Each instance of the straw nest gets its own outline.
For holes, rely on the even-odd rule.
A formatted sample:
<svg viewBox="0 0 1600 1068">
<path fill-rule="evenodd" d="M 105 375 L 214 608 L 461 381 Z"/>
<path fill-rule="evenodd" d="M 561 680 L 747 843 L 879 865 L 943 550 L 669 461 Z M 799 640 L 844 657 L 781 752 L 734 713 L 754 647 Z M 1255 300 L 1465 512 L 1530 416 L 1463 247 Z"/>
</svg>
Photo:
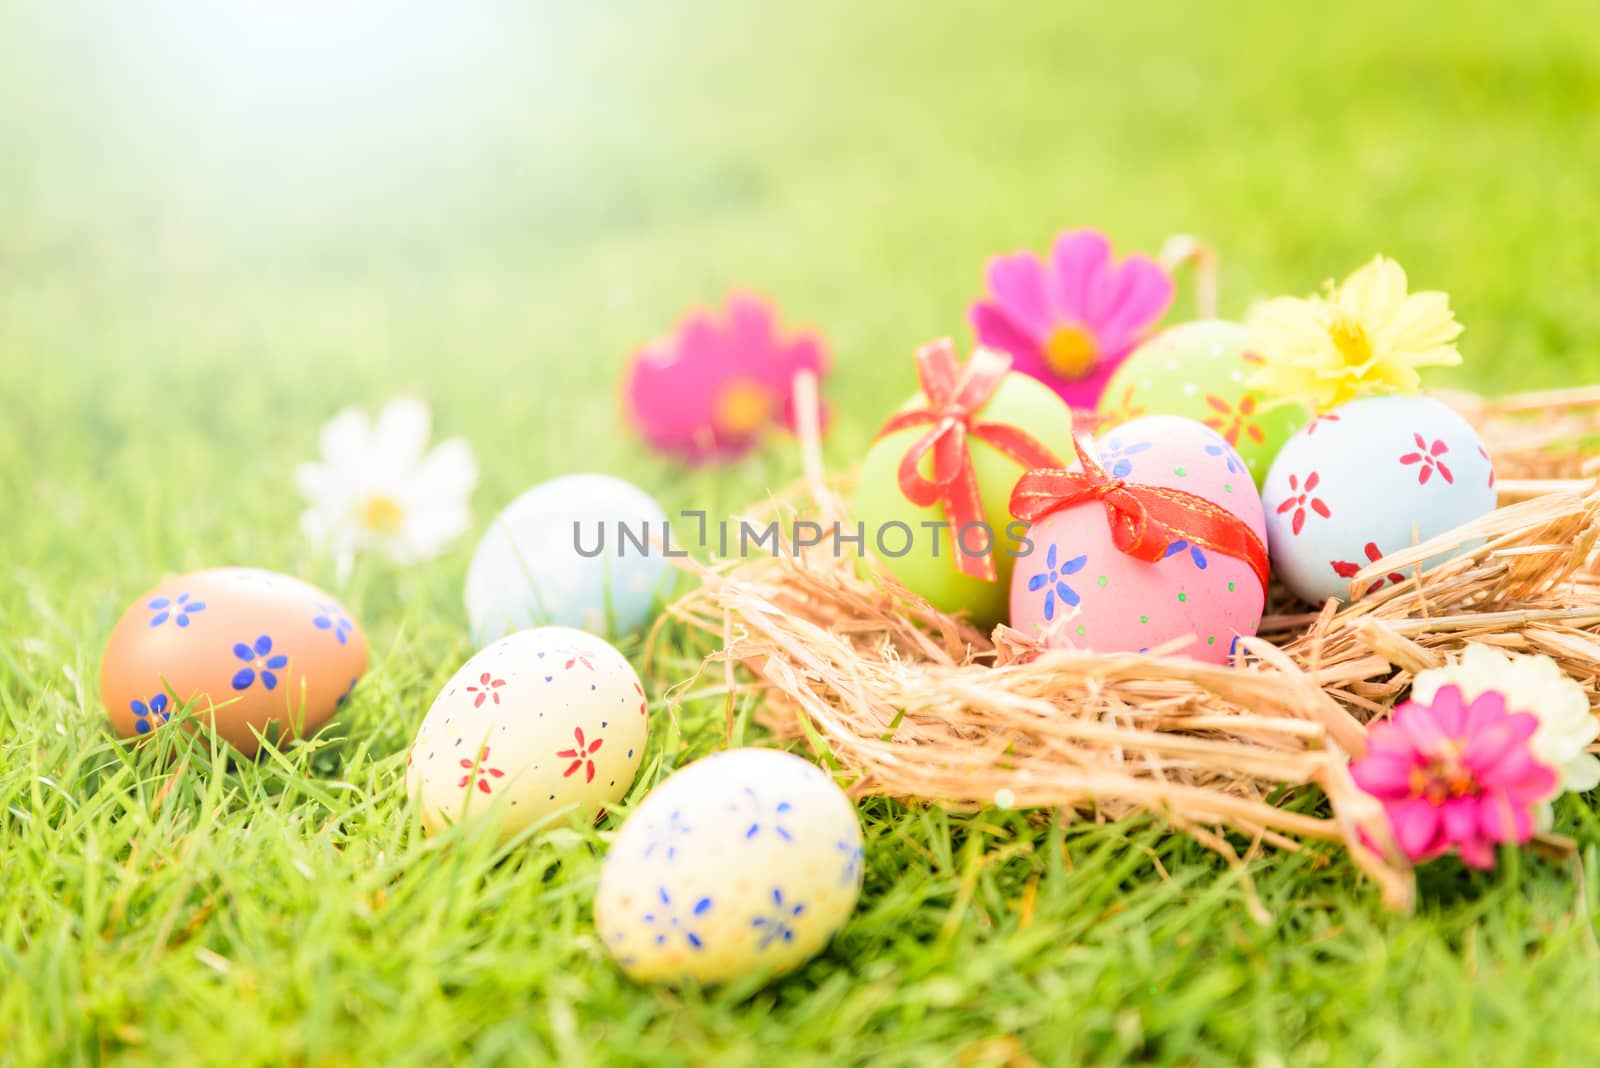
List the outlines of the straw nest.
<svg viewBox="0 0 1600 1068">
<path fill-rule="evenodd" d="M 1475 523 L 1375 562 L 1352 579 L 1353 592 L 1394 571 L 1410 580 L 1317 612 L 1274 589 L 1259 637 L 1243 642 L 1234 667 L 1207 666 L 1178 657 L 1046 650 L 1007 626 L 985 635 L 884 578 L 865 580 L 829 546 L 698 567 L 703 582 L 669 612 L 720 644 L 705 666 L 727 674 L 729 692 L 763 690 L 760 719 L 781 738 L 802 738 L 853 777 L 855 792 L 961 808 L 989 805 L 1069 808 L 1095 819 L 1148 811 L 1237 862 L 1268 848 L 1297 851 L 1310 839 L 1343 844 L 1393 908 L 1410 908 L 1415 883 L 1377 804 L 1354 785 L 1347 764 L 1365 748 L 1365 725 L 1403 699 L 1415 672 L 1442 664 L 1468 640 L 1551 655 L 1599 706 L 1595 676 L 1600 657 L 1600 579 L 1594 546 L 1600 530 L 1600 460 L 1582 449 L 1600 429 L 1600 387 L 1489 400 L 1466 395 L 1442 396 L 1475 423 L 1495 458 L 1501 507 Z M 847 517 L 843 496 L 813 469 L 808 480 L 765 508 L 826 523 Z M 1481 544 L 1422 574 L 1422 560 L 1477 539 Z M 1314 785 L 1327 803 L 1298 801 Z"/>
</svg>

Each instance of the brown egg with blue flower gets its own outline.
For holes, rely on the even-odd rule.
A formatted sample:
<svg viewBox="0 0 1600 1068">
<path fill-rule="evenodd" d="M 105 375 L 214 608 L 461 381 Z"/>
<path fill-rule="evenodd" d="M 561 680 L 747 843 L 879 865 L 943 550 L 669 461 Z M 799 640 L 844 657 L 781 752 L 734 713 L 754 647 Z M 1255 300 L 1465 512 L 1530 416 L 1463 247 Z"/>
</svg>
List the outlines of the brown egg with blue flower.
<svg viewBox="0 0 1600 1068">
<path fill-rule="evenodd" d="M 343 707 L 368 664 L 368 644 L 359 626 L 339 601 L 317 587 L 283 574 L 251 568 L 224 568 L 197 572 L 165 580 L 139 597 L 112 629 L 101 667 L 101 694 L 115 732 L 124 737 L 143 740 L 163 729 L 183 728 L 207 734 L 214 724 L 217 735 L 247 756 L 255 754 L 263 737 L 278 743 L 315 732 Z"/>
</svg>

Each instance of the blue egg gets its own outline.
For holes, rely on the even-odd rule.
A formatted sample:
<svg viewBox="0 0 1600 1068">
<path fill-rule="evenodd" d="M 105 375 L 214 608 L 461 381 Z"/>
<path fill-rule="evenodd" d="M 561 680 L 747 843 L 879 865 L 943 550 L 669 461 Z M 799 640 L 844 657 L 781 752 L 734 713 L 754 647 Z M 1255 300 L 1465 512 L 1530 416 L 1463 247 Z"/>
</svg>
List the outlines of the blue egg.
<svg viewBox="0 0 1600 1068">
<path fill-rule="evenodd" d="M 544 482 L 519 496 L 497 516 L 476 549 L 467 574 L 465 600 L 473 638 L 480 647 L 512 632 L 534 626 L 557 625 L 581 629 L 597 635 L 619 636 L 641 628 L 651 618 L 666 581 L 667 520 L 660 506 L 645 492 L 623 480 L 600 474 L 575 474 Z"/>
</svg>

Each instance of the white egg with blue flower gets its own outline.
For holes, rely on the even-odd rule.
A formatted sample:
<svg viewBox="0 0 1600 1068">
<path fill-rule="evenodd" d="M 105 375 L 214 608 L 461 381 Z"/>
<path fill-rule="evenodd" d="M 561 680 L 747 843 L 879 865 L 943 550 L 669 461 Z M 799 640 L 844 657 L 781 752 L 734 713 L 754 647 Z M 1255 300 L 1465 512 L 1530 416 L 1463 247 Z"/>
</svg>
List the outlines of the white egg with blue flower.
<svg viewBox="0 0 1600 1068">
<path fill-rule="evenodd" d="M 863 875 L 863 841 L 856 809 L 830 776 L 808 761 L 783 751 L 749 748 L 718 753 L 685 767 L 660 784 L 630 813 L 607 853 L 595 905 L 595 925 L 607 950 L 627 975 L 639 981 L 721 983 L 753 975 L 774 976 L 793 970 L 815 956 L 843 926 L 858 902 Z"/>
<path fill-rule="evenodd" d="M 1263 485 L 1270 553 L 1276 575 L 1299 597 L 1313 603 L 1352 597 L 1352 580 L 1358 572 L 1387 555 L 1438 536 L 1489 513 L 1498 503 L 1493 466 L 1483 441 L 1463 417 L 1442 402 L 1426 396 L 1391 395 L 1355 399 L 1320 416 L 1293 435 L 1279 453 Z M 1360 584 L 1362 595 L 1411 580 L 1416 569 L 1385 573 Z M 1458 548 L 1427 559 L 1422 569 L 1447 561 Z"/>
<path fill-rule="evenodd" d="M 616 637 L 637 630 L 650 620 L 666 581 L 667 551 L 683 551 L 671 545 L 665 513 L 647 493 L 624 480 L 601 474 L 575 474 L 546 481 L 517 497 L 494 520 L 475 551 L 466 579 L 465 601 L 474 640 L 480 647 L 518 629 L 548 625 L 565 626 Z"/>
</svg>

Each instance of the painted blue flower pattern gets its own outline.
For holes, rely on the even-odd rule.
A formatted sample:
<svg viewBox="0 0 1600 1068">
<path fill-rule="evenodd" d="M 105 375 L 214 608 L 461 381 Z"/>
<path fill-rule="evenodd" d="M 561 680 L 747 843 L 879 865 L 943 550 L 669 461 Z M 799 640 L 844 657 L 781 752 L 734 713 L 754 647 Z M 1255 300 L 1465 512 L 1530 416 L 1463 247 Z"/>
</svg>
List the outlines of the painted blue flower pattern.
<svg viewBox="0 0 1600 1068">
<path fill-rule="evenodd" d="M 1170 543 L 1164 555 L 1163 559 L 1171 557 L 1187 550 L 1190 557 L 1196 567 L 1201 570 L 1205 570 L 1208 566 L 1208 559 L 1199 546 L 1192 544 L 1186 540 L 1180 539 Z"/>
<path fill-rule="evenodd" d="M 191 599 L 191 595 L 185 591 L 175 599 L 164 597 L 155 598 L 147 602 L 147 606 L 153 613 L 148 625 L 153 628 L 158 627 L 172 619 L 180 629 L 189 627 L 192 616 L 206 610 L 206 603 Z"/>
<path fill-rule="evenodd" d="M 288 657 L 281 654 L 273 655 L 273 642 L 269 635 L 261 635 L 252 643 L 238 643 L 233 646 L 234 657 L 248 665 L 237 671 L 232 680 L 232 688 L 238 692 L 250 688 L 258 678 L 268 691 L 274 690 L 279 682 L 276 673 L 288 665 Z"/>
<path fill-rule="evenodd" d="M 1209 455 L 1224 458 L 1227 471 L 1231 474 L 1244 474 L 1246 469 L 1240 461 L 1232 448 L 1220 442 L 1215 444 L 1210 444 L 1203 446 L 1203 451 Z"/>
<path fill-rule="evenodd" d="M 1070 576 L 1082 570 L 1086 563 L 1086 554 L 1058 564 L 1058 547 L 1052 544 L 1048 550 L 1045 563 L 1047 570 L 1031 576 L 1028 586 L 1030 592 L 1044 591 L 1044 617 L 1048 622 L 1055 618 L 1057 600 L 1070 607 L 1075 607 L 1080 603 L 1081 597 L 1065 580 L 1064 576 Z"/>
<path fill-rule="evenodd" d="M 666 888 L 658 887 L 659 906 L 644 914 L 644 920 L 655 930 L 654 941 L 657 946 L 665 945 L 673 934 L 681 934 L 685 942 L 695 950 L 703 949 L 703 941 L 692 926 L 697 918 L 705 916 L 712 909 L 712 899 L 704 896 L 692 904 L 684 916 L 680 917 Z"/>
<path fill-rule="evenodd" d="M 642 857 L 649 858 L 659 849 L 669 862 L 675 859 L 678 846 L 678 839 L 689 834 L 693 830 L 683 820 L 682 813 L 678 810 L 672 810 L 664 827 L 656 826 L 652 827 L 652 836 L 649 844 L 643 852 Z"/>
<path fill-rule="evenodd" d="M 793 923 L 804 912 L 805 906 L 802 902 L 787 902 L 780 888 L 774 887 L 771 893 L 772 909 L 767 915 L 755 917 L 750 924 L 762 934 L 757 948 L 764 950 L 775 941 L 792 942 L 794 937 Z"/>
<path fill-rule="evenodd" d="M 130 708 L 135 717 L 135 729 L 137 734 L 146 734 L 170 719 L 169 700 L 167 693 L 159 693 L 144 701 L 136 699 L 130 702 Z"/>
<path fill-rule="evenodd" d="M 349 701 L 359 680 L 358 678 L 352 678 L 349 683 L 346 689 L 336 700 L 336 708 L 340 708 Z"/>
<path fill-rule="evenodd" d="M 745 791 L 751 803 L 752 817 L 744 836 L 747 840 L 755 838 L 768 829 L 783 841 L 793 841 L 793 834 L 786 824 L 792 809 L 791 803 L 785 800 L 777 803 L 774 807 L 770 817 L 764 814 L 760 800 L 753 789 L 746 787 Z"/>
<path fill-rule="evenodd" d="M 840 885 L 846 885 L 859 881 L 862 875 L 864 855 L 864 849 L 860 844 L 841 839 L 836 842 L 836 850 L 841 853 L 844 859 L 839 880 Z"/>
<path fill-rule="evenodd" d="M 318 614 L 311 621 L 317 629 L 331 631 L 341 645 L 347 644 L 349 635 L 353 627 L 352 621 L 341 612 L 334 604 L 317 603 Z"/>
<path fill-rule="evenodd" d="M 1112 436 L 1099 446 L 1099 460 L 1111 476 L 1117 478 L 1128 478 L 1133 472 L 1133 457 L 1148 450 L 1154 446 L 1152 441 L 1135 442 L 1124 445 L 1119 437 Z"/>
</svg>

